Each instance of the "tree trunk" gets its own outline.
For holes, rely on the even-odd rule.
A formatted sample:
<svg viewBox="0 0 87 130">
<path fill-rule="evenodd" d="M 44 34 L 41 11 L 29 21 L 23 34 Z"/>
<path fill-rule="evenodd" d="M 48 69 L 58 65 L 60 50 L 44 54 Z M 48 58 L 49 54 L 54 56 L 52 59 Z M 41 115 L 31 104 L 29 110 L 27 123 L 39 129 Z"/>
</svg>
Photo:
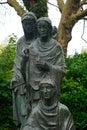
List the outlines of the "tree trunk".
<svg viewBox="0 0 87 130">
<path fill-rule="evenodd" d="M 65 55 L 67 54 L 67 48 L 68 44 L 72 37 L 71 34 L 73 28 L 75 24 L 75 23 L 79 20 L 75 18 L 77 17 L 73 17 L 73 13 L 74 14 L 77 12 L 79 4 L 79 1 L 80 0 L 66 0 L 68 1 L 64 4 L 62 3 L 64 2 L 58 3 L 62 5 L 60 6 L 61 14 L 62 12 L 61 18 L 58 29 L 57 38 L 58 42 L 62 45 Z M 59 2 L 60 0 L 57 1 Z M 76 1 L 77 1 L 78 1 L 77 3 Z"/>
</svg>

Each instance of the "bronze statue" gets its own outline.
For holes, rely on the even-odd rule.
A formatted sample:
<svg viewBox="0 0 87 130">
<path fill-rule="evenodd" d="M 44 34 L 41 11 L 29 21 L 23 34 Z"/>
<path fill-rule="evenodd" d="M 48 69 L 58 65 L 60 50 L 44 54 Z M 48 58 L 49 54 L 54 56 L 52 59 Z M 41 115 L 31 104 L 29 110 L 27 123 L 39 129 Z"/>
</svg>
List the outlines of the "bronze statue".
<svg viewBox="0 0 87 130">
<path fill-rule="evenodd" d="M 43 79 L 40 83 L 39 88 L 40 86 L 40 100 L 36 107 L 33 109 L 32 110 L 32 111 L 27 121 L 23 127 L 22 126 L 21 130 L 75 130 L 74 124 L 73 121 L 71 114 L 69 110 L 65 105 L 60 103 L 57 98 L 57 87 L 52 79 L 48 78 L 50 79 L 45 78 L 47 79 Z"/>
<path fill-rule="evenodd" d="M 59 89 L 60 87 L 60 83 L 63 76 L 65 72 L 65 68 L 66 68 L 64 56 L 63 51 L 61 46 L 56 40 L 52 38 L 52 25 L 50 19 L 47 17 L 43 17 L 39 19 L 38 18 L 37 23 L 38 37 L 31 45 L 29 49 L 29 72 L 28 77 L 30 77 L 26 79 L 28 79 L 28 85 L 30 86 L 32 95 L 32 102 L 33 108 L 36 105 L 39 100 L 39 84 L 43 77 L 46 77 L 50 72 L 55 81 Z"/>
<path fill-rule="evenodd" d="M 27 13 L 25 13 L 22 17 L 22 24 L 24 32 L 24 36 L 19 39 L 17 43 L 17 51 L 14 63 L 13 75 L 11 83 L 13 96 L 13 106 L 14 118 L 17 122 L 17 125 L 19 129 L 24 130 L 75 130 L 73 120 L 71 116 L 71 114 L 68 108 L 64 105 L 60 103 L 60 85 L 63 77 L 65 73 L 66 66 L 65 61 L 63 50 L 61 45 L 55 40 L 57 31 L 53 33 L 53 28 L 50 19 L 47 17 L 42 17 L 37 20 L 36 16 L 31 12 Z"/>
<path fill-rule="evenodd" d="M 37 19 L 34 13 L 30 12 L 29 13 L 25 13 L 21 18 L 21 20 L 24 32 L 24 36 L 23 36 L 19 39 L 17 43 L 17 47 L 16 54 L 14 62 L 13 75 L 11 82 L 13 97 L 13 117 L 17 124 L 17 128 L 18 126 L 20 129 L 21 124 L 23 124 L 26 120 L 30 112 L 31 107 L 30 106 L 28 99 L 28 95 L 26 83 L 26 68 L 27 68 L 28 64 L 27 62 L 26 64 L 26 60 L 25 56 L 26 52 L 24 53 L 25 48 L 28 48 L 31 44 L 37 37 L 37 30 L 36 21 Z M 24 63 L 22 62 L 23 60 L 24 58 Z M 22 66 L 27 66 L 25 67 Z"/>
</svg>

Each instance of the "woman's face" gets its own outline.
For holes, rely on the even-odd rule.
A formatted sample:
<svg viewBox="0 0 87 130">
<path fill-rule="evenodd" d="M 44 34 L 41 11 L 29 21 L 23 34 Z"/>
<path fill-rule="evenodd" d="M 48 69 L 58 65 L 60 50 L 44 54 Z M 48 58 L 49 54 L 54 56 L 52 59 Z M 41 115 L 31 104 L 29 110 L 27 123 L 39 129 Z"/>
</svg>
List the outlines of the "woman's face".
<svg viewBox="0 0 87 130">
<path fill-rule="evenodd" d="M 28 33 L 34 32 L 36 24 L 35 25 L 35 20 L 30 17 L 30 18 L 25 19 L 22 21 L 22 25 L 25 32 Z"/>
<path fill-rule="evenodd" d="M 39 23 L 37 25 L 38 32 L 40 37 L 45 37 L 49 36 L 50 30 L 49 24 L 45 21 L 39 21 Z"/>
</svg>

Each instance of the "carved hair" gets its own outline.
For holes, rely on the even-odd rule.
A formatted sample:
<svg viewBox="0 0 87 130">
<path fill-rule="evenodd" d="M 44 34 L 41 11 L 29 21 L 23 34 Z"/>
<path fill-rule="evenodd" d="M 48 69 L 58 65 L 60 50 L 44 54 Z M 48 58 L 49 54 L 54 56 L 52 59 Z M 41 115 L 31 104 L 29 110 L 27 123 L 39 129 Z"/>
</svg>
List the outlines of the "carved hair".
<svg viewBox="0 0 87 130">
<path fill-rule="evenodd" d="M 52 30 L 52 24 L 51 20 L 47 17 L 42 17 L 37 20 L 37 24 L 42 21 L 44 21 L 48 23 L 50 26 Z"/>
<path fill-rule="evenodd" d="M 31 19 L 31 18 L 36 21 L 37 19 L 37 18 L 33 12 L 27 12 L 23 14 L 21 18 L 21 22 L 22 21 L 26 19 Z"/>
</svg>

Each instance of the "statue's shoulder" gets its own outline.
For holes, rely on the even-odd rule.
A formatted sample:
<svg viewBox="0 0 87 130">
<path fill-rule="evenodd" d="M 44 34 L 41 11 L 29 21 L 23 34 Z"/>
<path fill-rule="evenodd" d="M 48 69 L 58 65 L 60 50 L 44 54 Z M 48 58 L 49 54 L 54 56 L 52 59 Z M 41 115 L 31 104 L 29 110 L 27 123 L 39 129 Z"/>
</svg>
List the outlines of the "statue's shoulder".
<svg viewBox="0 0 87 130">
<path fill-rule="evenodd" d="M 29 47 L 31 50 L 37 50 L 38 44 L 38 39 L 39 38 L 35 39 Z"/>
<path fill-rule="evenodd" d="M 69 108 L 65 105 L 61 103 L 59 103 L 59 108 L 61 115 L 62 113 L 68 116 L 70 113 Z"/>
<path fill-rule="evenodd" d="M 19 38 L 17 42 L 17 46 L 20 46 L 20 44 L 24 43 L 24 36 L 23 36 Z"/>
<path fill-rule="evenodd" d="M 57 40 L 52 38 L 52 42 L 57 46 L 60 46 L 61 48 L 61 45 Z"/>
<path fill-rule="evenodd" d="M 56 51 L 58 51 L 62 50 L 62 45 L 56 40 L 52 38 L 51 42 L 54 47 L 55 49 L 56 47 Z"/>
<path fill-rule="evenodd" d="M 34 40 L 33 45 L 38 45 L 38 42 L 40 42 L 39 38 L 37 37 L 35 41 Z"/>
</svg>

